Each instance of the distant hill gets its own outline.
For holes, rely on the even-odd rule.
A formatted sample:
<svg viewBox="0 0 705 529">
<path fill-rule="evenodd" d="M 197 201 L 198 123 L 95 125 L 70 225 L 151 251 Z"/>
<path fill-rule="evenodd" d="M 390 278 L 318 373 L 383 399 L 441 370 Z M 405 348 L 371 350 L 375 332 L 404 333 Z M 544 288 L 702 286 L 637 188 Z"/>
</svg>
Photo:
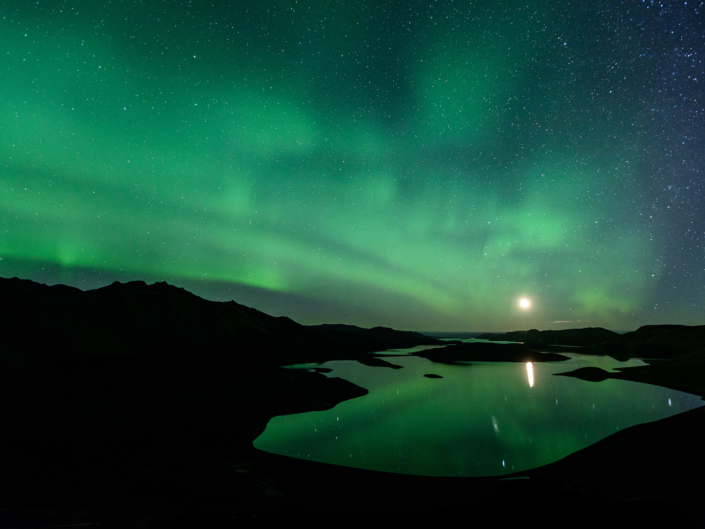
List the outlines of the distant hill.
<svg viewBox="0 0 705 529">
<path fill-rule="evenodd" d="M 534 329 L 526 331 L 516 331 L 504 333 L 486 333 L 476 337 L 479 339 L 484 339 L 492 341 L 511 341 L 522 342 L 534 345 L 555 345 L 586 346 L 605 342 L 619 336 L 618 334 L 603 328 L 598 327 L 596 328 L 591 328 L 541 331 Z"/>
<path fill-rule="evenodd" d="M 324 324 L 307 327 L 326 340 L 328 340 L 347 347 L 351 346 L 359 350 L 371 352 L 387 349 L 406 348 L 418 345 L 438 345 L 447 343 L 435 338 L 430 337 L 420 333 L 408 331 L 398 331 L 384 327 L 375 327 L 371 329 L 365 329 L 351 325 L 337 324 Z"/>
<path fill-rule="evenodd" d="M 635 357 L 659 359 L 667 359 L 674 358 L 705 348 L 705 326 L 663 325 L 649 325 L 641 327 L 635 331 L 619 335 L 610 339 L 603 343 L 589 348 L 612 356 L 626 358 Z"/>
<path fill-rule="evenodd" d="M 274 317 L 234 302 L 211 302 L 165 282 L 148 285 L 141 281 L 113 284 L 96 290 L 84 291 L 63 285 L 49 286 L 27 280 L 0 278 L 0 328 L 4 344 L 0 359 L 15 364 L 30 364 L 41 359 L 74 357 L 93 358 L 114 355 L 136 356 L 147 352 L 167 357 L 203 355 L 211 357 L 231 357 L 244 365 L 273 365 L 340 358 L 352 358 L 359 354 L 392 348 L 445 343 L 419 334 L 383 328 L 367 329 L 343 325 L 306 327 L 284 317 Z"/>
<path fill-rule="evenodd" d="M 455 339 L 459 340 L 476 338 L 480 335 L 485 333 L 481 332 L 453 332 L 431 331 L 422 331 L 421 334 L 434 338 L 441 339 Z"/>
<path fill-rule="evenodd" d="M 556 331 L 541 331 L 534 329 L 527 331 L 516 331 L 504 333 L 487 333 L 477 337 L 493 341 L 517 341 L 533 346 L 551 346 L 560 345 L 581 347 L 580 352 L 584 354 L 601 354 L 623 359 L 634 358 L 668 359 L 677 357 L 705 347 L 705 326 L 663 325 L 640 326 L 636 331 L 620 334 L 601 328 L 572 329 Z"/>
</svg>

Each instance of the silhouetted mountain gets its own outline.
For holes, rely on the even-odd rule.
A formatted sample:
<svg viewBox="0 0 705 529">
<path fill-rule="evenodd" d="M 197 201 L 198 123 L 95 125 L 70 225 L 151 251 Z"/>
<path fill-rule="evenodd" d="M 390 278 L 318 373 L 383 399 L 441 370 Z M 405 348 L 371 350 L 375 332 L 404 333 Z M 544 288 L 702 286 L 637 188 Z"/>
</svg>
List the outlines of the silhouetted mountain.
<svg viewBox="0 0 705 529">
<path fill-rule="evenodd" d="M 444 343 L 416 333 L 402 332 L 384 328 L 366 329 L 350 326 L 331 326 L 305 327 L 285 317 L 274 317 L 234 302 L 216 302 L 208 301 L 164 282 L 147 285 L 141 281 L 118 283 L 86 292 L 62 285 L 48 286 L 25 280 L 0 278 L 0 295 L 3 302 L 0 311 L 0 325 L 5 347 L 1 357 L 7 362 L 31 363 L 39 358 L 94 357 L 118 354 L 132 356 L 147 352 L 169 357 L 201 355 L 223 359 L 227 356 L 234 358 L 242 365 L 259 366 L 357 357 L 359 354 L 391 348 Z"/>
<path fill-rule="evenodd" d="M 484 333 L 476 338 L 494 341 L 514 341 L 534 345 L 553 345 L 586 346 L 605 342 L 619 336 L 618 334 L 603 328 L 591 328 L 541 331 L 534 329 L 526 331 L 516 331 L 504 333 Z"/>
<path fill-rule="evenodd" d="M 597 347 L 604 354 L 609 354 L 616 357 L 628 358 L 637 357 L 643 358 L 664 359 L 674 358 L 700 349 L 705 348 L 705 326 L 663 325 L 650 325 L 641 327 L 635 331 L 614 337 Z"/>
<path fill-rule="evenodd" d="M 251 443 L 264 431 L 268 420 L 277 415 L 331 408 L 343 400 L 367 394 L 366 390 L 339 378 L 327 378 L 323 373 L 280 369 L 281 365 L 337 359 L 357 359 L 370 365 L 397 367 L 367 352 L 416 344 L 441 343 L 420 335 L 388 329 L 311 329 L 283 317 L 273 317 L 234 302 L 211 302 L 163 282 L 147 286 L 144 282 L 117 283 L 87 292 L 61 285 L 49 286 L 15 278 L 0 281 L 0 526 L 8 525 L 5 517 L 29 501 L 32 506 L 24 524 L 41 526 L 80 522 L 88 511 L 90 523 L 100 520 L 104 508 L 142 519 L 162 509 L 176 509 L 201 494 L 245 513 L 262 501 L 256 479 L 248 477 L 232 481 L 237 465 L 250 465 L 258 456 Z M 141 515 L 134 512 L 137 497 L 147 508 Z M 131 498 L 127 510 L 122 499 L 106 508 L 125 493 Z M 55 500 L 64 518 L 51 514 Z M 70 507 L 72 497 L 80 497 L 76 508 Z M 227 471 L 217 461 L 229 460 Z"/>
<path fill-rule="evenodd" d="M 308 327 L 231 302 L 214 303 L 167 284 L 118 283 L 88 292 L 60 285 L 51 287 L 17 279 L 0 280 L 0 527 L 37 527 L 91 525 L 107 527 L 236 527 L 253 512 L 259 520 L 271 517 L 278 523 L 290 522 L 292 512 L 362 512 L 404 515 L 418 523 L 418 510 L 431 511 L 433 524 L 444 514 L 454 520 L 470 512 L 501 513 L 508 505 L 521 515 L 544 503 L 561 523 L 588 505 L 594 506 L 593 522 L 609 519 L 624 524 L 657 521 L 649 507 L 674 506 L 662 525 L 682 526 L 677 515 L 696 516 L 705 490 L 699 477 L 705 469 L 699 438 L 692 433 L 702 430 L 705 414 L 699 411 L 637 427 L 638 436 L 621 431 L 616 446 L 608 437 L 595 450 L 589 448 L 546 468 L 520 474 L 529 480 L 412 476 L 315 463 L 261 452 L 251 445 L 274 416 L 332 408 L 341 401 L 365 395 L 368 391 L 338 377 L 327 378 L 322 372 L 280 369 L 282 364 L 350 358 L 375 366 L 400 367 L 367 353 L 374 350 L 445 343 L 414 333 L 336 325 Z M 442 361 L 482 358 L 468 353 L 491 354 L 491 359 L 530 361 L 557 359 L 526 345 L 468 344 L 423 351 L 417 355 Z M 695 350 L 690 356 L 642 369 L 637 375 L 645 381 L 677 387 L 702 388 L 703 363 Z M 614 346 L 677 343 L 682 350 L 702 339 L 699 328 L 639 328 L 627 342 L 614 341 Z M 624 456 L 631 462 L 624 472 L 619 465 Z"/>
<path fill-rule="evenodd" d="M 535 329 L 527 331 L 516 331 L 504 333 L 485 333 L 477 338 L 495 341 L 518 341 L 534 347 L 556 345 L 581 346 L 580 353 L 587 354 L 609 355 L 619 359 L 636 358 L 667 359 L 676 357 L 705 347 L 705 326 L 661 325 L 642 326 L 636 331 L 620 334 L 601 328 L 572 329 L 556 331 L 539 331 Z"/>
<path fill-rule="evenodd" d="M 387 349 L 406 348 L 421 345 L 439 345 L 448 343 L 416 332 L 406 331 L 398 331 L 384 327 L 375 327 L 371 329 L 365 329 L 351 325 L 339 324 L 324 324 L 307 327 L 321 336 L 342 346 L 350 346 L 360 350 L 371 352 Z"/>
<path fill-rule="evenodd" d="M 457 340 L 477 338 L 481 335 L 487 333 L 479 332 L 464 332 L 430 331 L 422 331 L 421 334 L 432 337 L 433 338 L 451 340 Z"/>
</svg>

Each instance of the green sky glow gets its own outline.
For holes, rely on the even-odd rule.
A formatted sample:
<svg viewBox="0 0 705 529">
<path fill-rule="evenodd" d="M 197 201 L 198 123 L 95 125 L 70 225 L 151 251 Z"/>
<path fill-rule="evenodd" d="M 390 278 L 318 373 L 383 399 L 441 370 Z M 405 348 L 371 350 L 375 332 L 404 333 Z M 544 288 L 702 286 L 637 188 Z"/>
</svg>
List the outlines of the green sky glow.
<svg viewBox="0 0 705 529">
<path fill-rule="evenodd" d="M 654 320 L 653 308 L 663 267 L 658 243 L 666 234 L 640 223 L 644 202 L 636 199 L 649 170 L 640 154 L 647 148 L 646 120 L 630 80 L 619 82 L 630 97 L 617 99 L 585 64 L 598 53 L 569 42 L 578 21 L 555 10 L 526 14 L 519 4 L 496 10 L 494 2 L 455 5 L 401 7 L 277 2 L 168 5 L 156 2 L 98 7 L 87 1 L 18 5 L 0 15 L 0 71 L 4 71 L 0 95 L 0 274 L 34 278 L 43 267 L 55 267 L 65 282 L 80 284 L 79 276 L 91 274 L 110 279 L 148 279 L 193 285 L 195 281 L 253 287 L 269 300 L 258 308 L 309 323 L 329 321 L 433 330 L 483 330 L 533 327 L 598 326 L 629 328 Z M 520 313 L 516 303 L 522 295 L 532 299 L 533 310 Z M 306 311 L 304 304 L 332 303 L 336 310 Z M 599 34 L 601 18 L 595 15 L 583 26 Z M 276 301 L 295 298 L 298 310 Z M 210 298 L 228 299 L 228 294 L 210 292 Z M 682 316 L 681 306 L 666 317 Z"/>
</svg>

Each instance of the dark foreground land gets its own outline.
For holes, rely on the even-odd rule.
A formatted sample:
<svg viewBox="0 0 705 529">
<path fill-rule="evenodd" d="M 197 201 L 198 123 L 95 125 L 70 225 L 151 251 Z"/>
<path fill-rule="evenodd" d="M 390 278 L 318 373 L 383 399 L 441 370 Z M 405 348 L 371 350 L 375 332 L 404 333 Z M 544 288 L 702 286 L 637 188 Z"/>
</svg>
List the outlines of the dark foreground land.
<svg viewBox="0 0 705 529">
<path fill-rule="evenodd" d="M 329 408 L 341 401 L 366 394 L 366 390 L 345 381 L 315 372 L 284 370 L 280 365 L 341 359 L 390 364 L 367 353 L 389 348 L 442 344 L 433 338 L 381 328 L 366 330 L 348 326 L 305 327 L 285 318 L 274 318 L 234 303 L 212 303 L 165 284 L 127 283 L 87 292 L 61 286 L 50 287 L 16 279 L 0 279 L 0 498 L 0 527 L 234 527 L 241 521 L 332 523 L 351 520 L 347 513 L 374 520 L 404 521 L 522 522 L 552 526 L 588 523 L 699 526 L 705 521 L 705 458 L 700 436 L 705 429 L 705 413 L 700 409 L 652 423 L 629 428 L 555 463 L 513 476 L 530 479 L 436 478 L 389 474 L 298 460 L 257 451 L 251 445 L 274 415 Z M 705 346 L 699 342 L 702 328 L 677 328 L 679 349 L 670 346 L 666 362 L 607 375 L 632 378 L 705 395 Z M 660 330 L 673 334 L 671 328 L 652 327 L 628 344 L 581 343 L 595 355 L 638 351 L 638 339 L 658 344 Z M 423 351 L 446 362 L 468 353 L 468 347 Z M 536 343 L 529 348 L 513 348 L 511 354 L 541 354 Z M 488 347 L 469 352 L 487 355 Z"/>
</svg>

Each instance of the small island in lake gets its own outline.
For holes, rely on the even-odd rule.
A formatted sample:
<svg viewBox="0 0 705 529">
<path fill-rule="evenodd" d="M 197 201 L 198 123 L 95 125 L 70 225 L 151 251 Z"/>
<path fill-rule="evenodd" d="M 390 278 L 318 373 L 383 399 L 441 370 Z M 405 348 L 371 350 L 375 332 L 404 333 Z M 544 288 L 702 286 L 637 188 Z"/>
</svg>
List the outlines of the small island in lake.
<svg viewBox="0 0 705 529">
<path fill-rule="evenodd" d="M 434 362 L 449 363 L 473 361 L 480 362 L 541 362 L 564 361 L 570 358 L 556 353 L 543 353 L 522 344 L 499 344 L 476 342 L 470 343 L 459 343 L 440 348 L 429 349 L 412 353 L 412 355 L 426 358 Z"/>
</svg>

